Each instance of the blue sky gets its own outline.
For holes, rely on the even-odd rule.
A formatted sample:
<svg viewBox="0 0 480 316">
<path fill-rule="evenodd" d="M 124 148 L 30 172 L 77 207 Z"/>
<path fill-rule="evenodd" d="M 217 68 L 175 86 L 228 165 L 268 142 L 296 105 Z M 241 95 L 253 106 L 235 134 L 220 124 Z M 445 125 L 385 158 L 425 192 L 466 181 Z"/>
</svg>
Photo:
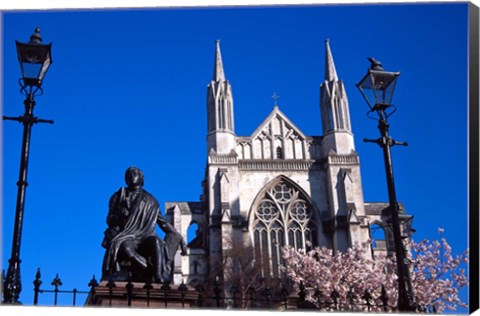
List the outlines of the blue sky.
<svg viewBox="0 0 480 316">
<path fill-rule="evenodd" d="M 99 279 L 104 251 L 101 247 L 109 196 L 124 184 L 123 175 L 126 168 L 134 164 L 145 172 L 145 188 L 156 196 L 162 206 L 168 201 L 198 201 L 206 160 L 206 86 L 212 78 L 215 40 L 220 39 L 225 72 L 233 88 L 236 135 L 249 136 L 273 109 L 272 93 L 277 92 L 279 108 L 307 135 L 321 135 L 319 88 L 324 76 L 325 39 L 329 38 L 339 77 L 344 81 L 350 104 L 352 126 L 361 163 L 365 202 L 388 200 L 382 154 L 379 146 L 363 143 L 362 138 L 378 138 L 376 122 L 366 118 L 367 107 L 355 85 L 367 71 L 370 55 L 383 62 L 385 70 L 401 71 L 394 100 L 399 109 L 391 119 L 391 134 L 397 140 L 409 142 L 410 146 L 392 148 L 398 198 L 414 217 L 415 240 L 438 238 L 437 228 L 442 226 L 455 252 L 462 252 L 467 246 L 467 4 L 451 4 L 338 5 L 278 7 L 106 10 L 3 12 L 3 115 L 17 116 L 23 113 L 23 99 L 17 83 L 20 73 L 13 40 L 27 41 L 36 26 L 40 26 L 44 42 L 53 42 L 53 64 L 44 81 L 44 95 L 36 99 L 35 114 L 40 118 L 56 120 L 54 125 L 38 124 L 33 127 L 21 255 L 23 287 L 20 300 L 29 305 L 33 300 L 32 283 L 37 267 L 41 268 L 45 287 L 59 273 L 65 289 L 84 289 L 94 273 Z M 22 126 L 6 120 L 3 124 L 3 215 L 2 240 L 4 269 L 10 256 L 18 174 Z M 48 304 L 54 300 L 44 293 L 39 303 Z"/>
</svg>

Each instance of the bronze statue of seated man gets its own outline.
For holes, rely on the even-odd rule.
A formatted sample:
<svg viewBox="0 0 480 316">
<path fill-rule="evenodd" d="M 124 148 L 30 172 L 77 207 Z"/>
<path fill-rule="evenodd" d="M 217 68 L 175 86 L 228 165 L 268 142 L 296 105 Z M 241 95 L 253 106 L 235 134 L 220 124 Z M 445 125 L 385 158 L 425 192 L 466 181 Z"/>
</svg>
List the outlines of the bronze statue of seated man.
<svg viewBox="0 0 480 316">
<path fill-rule="evenodd" d="M 165 219 L 161 213 L 158 202 L 150 193 L 143 189 L 144 179 L 143 172 L 135 167 L 129 167 L 125 174 L 125 180 L 127 187 L 123 187 L 110 197 L 107 221 L 108 226 L 102 245 L 106 250 L 102 272 L 102 280 L 123 281 L 154 282 L 171 283 L 171 265 L 176 251 L 180 246 L 182 250 L 182 255 L 186 254 L 186 244 L 181 236 Z M 171 244 L 167 245 L 155 233 L 156 224 L 166 233 Z"/>
</svg>

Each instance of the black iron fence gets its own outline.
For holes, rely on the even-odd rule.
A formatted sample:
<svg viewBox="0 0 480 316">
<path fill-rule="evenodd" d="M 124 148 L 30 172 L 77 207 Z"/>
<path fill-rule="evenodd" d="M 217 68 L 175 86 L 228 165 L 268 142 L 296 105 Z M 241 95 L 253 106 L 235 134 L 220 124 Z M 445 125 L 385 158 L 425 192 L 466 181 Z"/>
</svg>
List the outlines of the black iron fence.
<svg viewBox="0 0 480 316">
<path fill-rule="evenodd" d="M 48 289 L 41 288 L 42 283 L 40 269 L 38 269 L 34 281 L 34 295 L 33 304 L 38 305 L 40 294 L 50 294 L 54 306 L 58 305 L 59 294 L 65 297 L 71 296 L 71 300 L 68 306 L 95 304 L 95 297 L 103 296 L 103 306 L 117 306 L 119 300 L 123 302 L 123 306 L 135 306 L 132 302 L 141 298 L 146 302 L 146 307 L 205 308 L 238 309 L 269 309 L 284 310 L 303 309 L 329 311 L 353 311 L 380 312 L 395 311 L 394 307 L 389 305 L 389 298 L 383 285 L 376 297 L 373 293 L 378 291 L 366 291 L 360 295 L 351 289 L 343 298 L 335 289 L 330 293 L 322 293 L 319 289 L 306 288 L 302 283 L 294 289 L 283 286 L 273 289 L 268 286 L 262 286 L 242 288 L 235 284 L 226 291 L 217 280 L 210 286 L 205 286 L 188 287 L 184 284 L 176 285 L 144 283 L 140 285 L 131 281 L 123 282 L 104 281 L 100 286 L 94 275 L 88 284 L 89 291 L 75 289 L 69 290 L 59 289 L 63 284 L 58 274 L 50 283 L 52 287 Z M 424 313 L 436 313 L 435 306 L 417 306 L 417 312 Z M 79 297 L 86 299 L 79 304 Z M 64 298 L 61 302 L 67 302 Z M 158 302 L 155 306 L 152 302 Z"/>
<path fill-rule="evenodd" d="M 90 291 L 86 291 L 78 290 L 75 287 L 71 290 L 60 290 L 60 288 L 63 284 L 57 273 L 54 279 L 51 281 L 52 289 L 41 289 L 42 282 L 40 269 L 38 268 L 35 276 L 35 280 L 33 281 L 34 287 L 34 292 L 33 305 L 38 305 L 39 295 L 45 293 L 49 293 L 53 294 L 53 305 L 56 306 L 58 305 L 58 301 L 59 295 L 67 296 L 71 295 L 72 303 L 68 306 L 77 306 L 78 302 L 78 297 L 82 295 L 85 300 Z M 80 304 L 83 305 L 83 303 Z"/>
</svg>

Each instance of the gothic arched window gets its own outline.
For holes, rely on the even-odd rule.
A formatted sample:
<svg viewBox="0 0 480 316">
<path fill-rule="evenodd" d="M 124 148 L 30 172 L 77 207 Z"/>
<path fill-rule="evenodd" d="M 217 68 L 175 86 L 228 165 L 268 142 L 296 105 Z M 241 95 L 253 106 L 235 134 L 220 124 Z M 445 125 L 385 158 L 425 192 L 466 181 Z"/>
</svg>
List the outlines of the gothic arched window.
<svg viewBox="0 0 480 316">
<path fill-rule="evenodd" d="M 375 253 L 386 253 L 387 249 L 387 244 L 385 231 L 383 227 L 378 223 L 374 222 L 376 223 L 371 224 L 370 227 L 370 235 L 372 251 L 372 254 L 375 259 Z"/>
<path fill-rule="evenodd" d="M 276 158 L 279 159 L 283 159 L 283 154 L 282 149 L 279 145 L 276 149 Z"/>
<path fill-rule="evenodd" d="M 300 190 L 290 183 L 281 178 L 269 186 L 259 197 L 252 210 L 251 227 L 253 234 L 253 241 L 256 254 L 257 262 L 262 270 L 264 276 L 280 277 L 279 267 L 283 262 L 281 248 L 286 245 L 289 245 L 296 249 L 309 249 L 313 246 L 317 246 L 316 234 L 317 236 L 315 221 L 313 217 L 313 209 L 307 198 Z"/>
</svg>

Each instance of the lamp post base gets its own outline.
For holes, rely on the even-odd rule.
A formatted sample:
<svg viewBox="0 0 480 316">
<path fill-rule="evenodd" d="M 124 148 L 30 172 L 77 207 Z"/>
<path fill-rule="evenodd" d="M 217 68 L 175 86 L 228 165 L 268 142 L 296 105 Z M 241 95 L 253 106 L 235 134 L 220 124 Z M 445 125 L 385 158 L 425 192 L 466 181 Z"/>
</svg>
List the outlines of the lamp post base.
<svg viewBox="0 0 480 316">
<path fill-rule="evenodd" d="M 21 260 L 15 260 L 9 259 L 9 266 L 6 277 L 4 283 L 4 294 L 3 292 L 4 298 L 3 303 L 8 304 L 21 305 L 21 302 L 18 301 L 20 293 L 22 289 L 21 283 L 20 268 L 20 264 Z"/>
</svg>

